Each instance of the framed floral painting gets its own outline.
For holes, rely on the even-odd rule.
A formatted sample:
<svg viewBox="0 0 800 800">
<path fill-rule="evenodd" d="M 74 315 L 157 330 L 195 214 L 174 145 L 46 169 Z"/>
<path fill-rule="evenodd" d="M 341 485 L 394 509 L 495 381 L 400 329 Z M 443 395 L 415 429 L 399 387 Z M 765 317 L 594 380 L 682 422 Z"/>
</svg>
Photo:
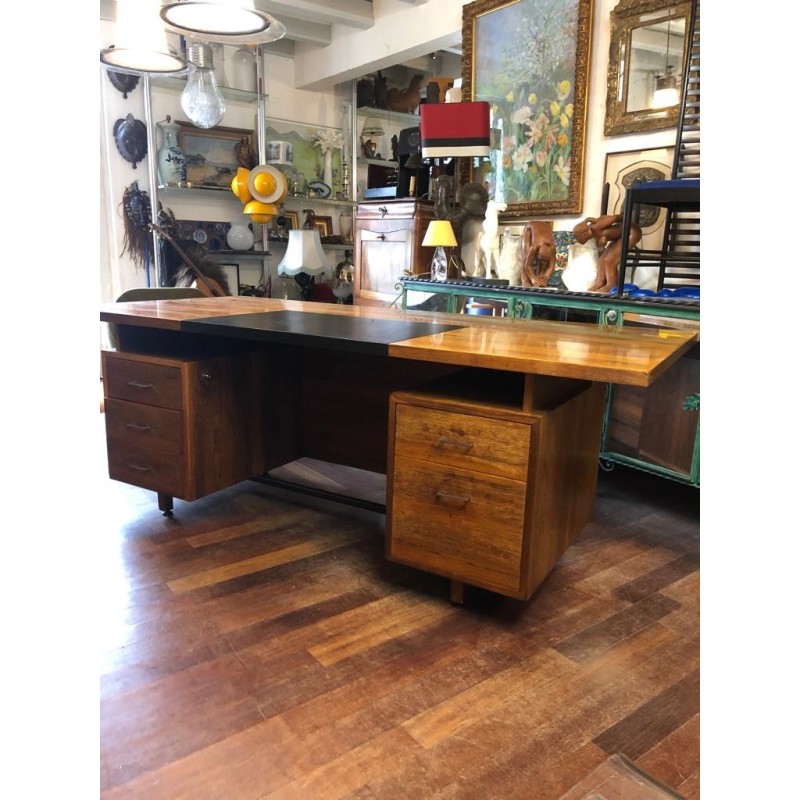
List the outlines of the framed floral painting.
<svg viewBox="0 0 800 800">
<path fill-rule="evenodd" d="M 504 216 L 514 217 L 581 213 L 586 116 L 593 0 L 477 0 L 462 8 L 462 91 L 465 99 L 490 102 L 493 151 L 488 158 L 474 159 L 464 180 L 485 185 L 492 200 L 508 205 Z"/>
</svg>

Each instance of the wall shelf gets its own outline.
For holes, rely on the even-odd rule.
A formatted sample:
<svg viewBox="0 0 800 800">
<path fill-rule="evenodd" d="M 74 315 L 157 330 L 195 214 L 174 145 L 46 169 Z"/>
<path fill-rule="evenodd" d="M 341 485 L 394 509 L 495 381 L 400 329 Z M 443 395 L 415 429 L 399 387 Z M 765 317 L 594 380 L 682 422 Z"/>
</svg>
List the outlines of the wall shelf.
<svg viewBox="0 0 800 800">
<path fill-rule="evenodd" d="M 248 103 L 254 103 L 261 99 L 267 100 L 268 95 L 230 87 L 218 86 L 220 93 L 226 99 L 239 102 Z M 166 89 L 175 92 L 181 93 L 184 89 L 187 83 L 186 78 L 161 76 L 153 76 L 150 81 L 151 86 Z"/>
<path fill-rule="evenodd" d="M 401 112 L 397 112 L 385 109 L 369 107 L 361 107 L 357 109 L 356 113 L 359 118 L 373 117 L 377 119 L 386 121 L 408 127 L 419 125 L 420 119 L 419 114 L 410 114 Z"/>
</svg>

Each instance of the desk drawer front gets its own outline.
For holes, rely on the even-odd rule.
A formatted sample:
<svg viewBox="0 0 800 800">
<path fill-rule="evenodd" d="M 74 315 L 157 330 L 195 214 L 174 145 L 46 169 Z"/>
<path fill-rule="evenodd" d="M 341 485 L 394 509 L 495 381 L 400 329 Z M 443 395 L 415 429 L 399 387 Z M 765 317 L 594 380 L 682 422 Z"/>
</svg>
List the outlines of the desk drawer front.
<svg viewBox="0 0 800 800">
<path fill-rule="evenodd" d="M 108 441 L 109 476 L 113 479 L 154 491 L 180 497 L 184 496 L 184 470 L 182 457 L 161 451 L 127 445 L 122 445 L 112 441 Z"/>
<path fill-rule="evenodd" d="M 441 467 L 403 457 L 395 459 L 391 517 L 390 557 L 432 572 L 469 583 L 514 593 L 519 590 L 520 583 L 526 490 L 525 482 L 512 481 L 468 471 Z"/>
<path fill-rule="evenodd" d="M 151 448 L 174 455 L 180 454 L 182 450 L 182 414 L 178 411 L 119 400 L 109 399 L 106 403 L 105 412 L 106 432 L 108 440 L 120 445 Z"/>
<path fill-rule="evenodd" d="M 531 435 L 530 425 L 398 403 L 396 410 L 395 454 L 455 467 L 474 470 L 522 481 L 527 477 Z"/>
<path fill-rule="evenodd" d="M 106 372 L 104 377 L 108 397 L 175 409 L 182 409 L 181 367 L 173 367 L 123 359 L 106 358 Z"/>
</svg>

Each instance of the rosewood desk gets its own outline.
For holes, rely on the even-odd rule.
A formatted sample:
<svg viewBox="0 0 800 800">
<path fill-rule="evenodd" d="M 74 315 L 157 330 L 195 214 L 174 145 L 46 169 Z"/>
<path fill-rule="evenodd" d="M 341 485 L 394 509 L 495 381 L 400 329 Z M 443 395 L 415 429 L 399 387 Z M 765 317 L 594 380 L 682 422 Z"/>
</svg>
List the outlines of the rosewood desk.
<svg viewBox="0 0 800 800">
<path fill-rule="evenodd" d="M 157 492 L 160 510 L 171 516 L 174 496 L 189 501 L 268 472 L 303 456 L 387 474 L 386 557 L 451 579 L 453 600 L 460 601 L 465 583 L 527 600 L 593 515 L 604 396 L 607 383 L 648 386 L 693 344 L 697 334 L 679 330 L 600 327 L 585 324 L 474 317 L 240 297 L 112 303 L 101 308 L 101 320 L 116 325 L 119 349 L 102 352 L 110 477 Z"/>
</svg>

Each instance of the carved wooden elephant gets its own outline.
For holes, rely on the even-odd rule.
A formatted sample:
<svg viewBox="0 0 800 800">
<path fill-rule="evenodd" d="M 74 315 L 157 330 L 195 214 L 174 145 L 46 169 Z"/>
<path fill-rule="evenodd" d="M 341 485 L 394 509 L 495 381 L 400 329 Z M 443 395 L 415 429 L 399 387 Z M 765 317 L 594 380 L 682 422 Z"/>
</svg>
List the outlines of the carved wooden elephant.
<svg viewBox="0 0 800 800">
<path fill-rule="evenodd" d="M 555 268 L 555 246 L 553 238 L 553 221 L 529 221 L 524 227 L 522 237 L 522 287 L 546 286 Z"/>
</svg>

